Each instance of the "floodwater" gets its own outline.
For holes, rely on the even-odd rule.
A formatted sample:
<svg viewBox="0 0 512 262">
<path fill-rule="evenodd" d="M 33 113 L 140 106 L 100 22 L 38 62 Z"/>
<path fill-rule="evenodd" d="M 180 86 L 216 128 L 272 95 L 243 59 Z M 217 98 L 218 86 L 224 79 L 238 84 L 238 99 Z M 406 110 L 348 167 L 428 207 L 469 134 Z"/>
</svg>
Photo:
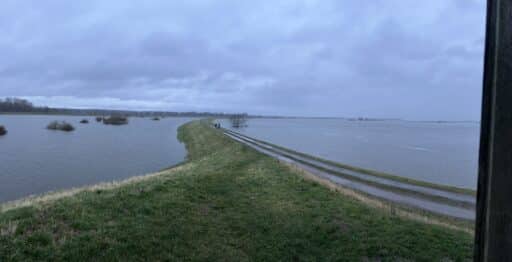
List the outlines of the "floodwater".
<svg viewBox="0 0 512 262">
<path fill-rule="evenodd" d="M 149 118 L 130 118 L 128 125 L 119 126 L 105 125 L 101 123 L 97 123 L 93 117 L 65 116 L 4 115 L 0 115 L 0 125 L 4 125 L 8 130 L 8 134 L 0 138 L 0 203 L 34 194 L 122 179 L 157 171 L 184 161 L 186 154 L 186 148 L 177 140 L 177 127 L 191 120 L 186 118 L 164 118 L 159 121 L 153 121 Z M 47 130 L 45 126 L 53 120 L 66 121 L 74 125 L 76 131 L 68 132 Z M 89 119 L 89 124 L 79 124 L 80 119 Z"/>
<path fill-rule="evenodd" d="M 330 160 L 346 164 L 384 172 L 396 175 L 434 183 L 476 189 L 478 160 L 479 136 L 479 122 L 419 122 L 392 120 L 388 121 L 353 121 L 341 119 L 249 119 L 247 127 L 233 130 L 258 139 Z M 229 121 L 222 121 L 223 127 L 230 128 Z"/>
</svg>

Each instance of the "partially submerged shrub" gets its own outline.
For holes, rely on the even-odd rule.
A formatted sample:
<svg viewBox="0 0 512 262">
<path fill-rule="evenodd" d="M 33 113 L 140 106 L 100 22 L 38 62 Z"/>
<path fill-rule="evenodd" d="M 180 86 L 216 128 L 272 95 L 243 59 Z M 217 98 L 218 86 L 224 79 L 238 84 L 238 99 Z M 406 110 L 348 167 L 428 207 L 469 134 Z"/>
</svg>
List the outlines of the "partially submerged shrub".
<svg viewBox="0 0 512 262">
<path fill-rule="evenodd" d="M 59 125 L 59 122 L 58 121 L 55 121 L 51 122 L 51 123 L 47 125 L 47 129 L 52 130 L 57 130 Z"/>
<path fill-rule="evenodd" d="M 82 124 L 87 124 L 90 122 L 86 119 L 83 119 L 79 122 Z"/>
<path fill-rule="evenodd" d="M 56 121 L 52 121 L 47 127 L 47 129 L 52 130 L 57 130 L 69 132 L 74 130 L 75 128 L 70 124 L 64 121 L 60 122 Z"/>
<path fill-rule="evenodd" d="M 6 135 L 7 134 L 7 130 L 4 126 L 0 126 L 0 136 Z"/>
<path fill-rule="evenodd" d="M 63 123 L 61 126 L 60 130 L 65 131 L 73 131 L 75 129 L 71 124 L 67 123 Z"/>
<path fill-rule="evenodd" d="M 96 117 L 96 121 L 99 122 L 100 122 L 104 119 L 101 117 Z"/>
<path fill-rule="evenodd" d="M 152 120 L 154 121 L 158 121 L 161 119 L 158 117 L 153 117 Z"/>
<path fill-rule="evenodd" d="M 103 121 L 104 124 L 117 125 L 123 125 L 128 124 L 128 120 L 126 117 L 122 116 L 112 116 L 108 118 L 104 118 Z"/>
</svg>

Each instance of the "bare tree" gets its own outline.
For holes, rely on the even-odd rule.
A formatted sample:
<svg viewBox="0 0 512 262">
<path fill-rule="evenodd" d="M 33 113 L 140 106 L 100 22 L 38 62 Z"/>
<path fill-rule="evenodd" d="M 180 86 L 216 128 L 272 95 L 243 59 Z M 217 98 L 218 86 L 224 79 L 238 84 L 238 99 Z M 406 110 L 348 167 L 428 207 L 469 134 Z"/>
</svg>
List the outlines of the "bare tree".
<svg viewBox="0 0 512 262">
<path fill-rule="evenodd" d="M 241 114 L 234 114 L 230 116 L 230 120 L 233 128 L 239 128 L 246 127 L 247 125 L 247 121 L 248 115 L 245 113 Z"/>
<path fill-rule="evenodd" d="M 34 111 L 34 107 L 33 104 L 28 101 L 28 100 L 16 98 L 7 98 L 3 100 L 0 99 L 0 111 L 5 112 L 30 112 Z"/>
</svg>

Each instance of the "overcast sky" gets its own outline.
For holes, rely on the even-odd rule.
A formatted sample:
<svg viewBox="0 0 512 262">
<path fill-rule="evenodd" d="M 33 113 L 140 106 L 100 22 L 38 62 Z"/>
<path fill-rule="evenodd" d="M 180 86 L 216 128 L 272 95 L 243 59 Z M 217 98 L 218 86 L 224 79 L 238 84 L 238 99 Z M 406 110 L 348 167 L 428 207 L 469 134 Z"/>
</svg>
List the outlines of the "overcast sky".
<svg viewBox="0 0 512 262">
<path fill-rule="evenodd" d="M 155 0 L 150 1 L 102 0 L 73 1 L 63 0 L 2 0 L 0 7 L 0 97 L 13 96 L 28 98 L 36 104 L 61 107 L 129 109 L 142 110 L 240 112 L 255 114 L 356 117 L 390 117 L 421 120 L 476 120 L 480 118 L 481 86 L 484 40 L 485 0 L 393 0 L 241 1 L 237 0 L 185 1 Z"/>
</svg>

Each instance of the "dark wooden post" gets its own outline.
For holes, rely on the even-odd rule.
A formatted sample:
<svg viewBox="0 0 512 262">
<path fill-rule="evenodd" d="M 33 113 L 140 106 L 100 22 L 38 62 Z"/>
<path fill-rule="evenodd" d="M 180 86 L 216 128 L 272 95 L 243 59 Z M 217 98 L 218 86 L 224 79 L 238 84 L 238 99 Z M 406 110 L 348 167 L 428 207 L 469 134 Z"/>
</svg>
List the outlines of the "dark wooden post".
<svg viewBox="0 0 512 262">
<path fill-rule="evenodd" d="M 512 261 L 512 0 L 487 0 L 487 15 L 486 40 L 484 71 L 484 80 L 479 169 L 477 204 L 477 217 L 475 237 L 475 261 Z"/>
</svg>

